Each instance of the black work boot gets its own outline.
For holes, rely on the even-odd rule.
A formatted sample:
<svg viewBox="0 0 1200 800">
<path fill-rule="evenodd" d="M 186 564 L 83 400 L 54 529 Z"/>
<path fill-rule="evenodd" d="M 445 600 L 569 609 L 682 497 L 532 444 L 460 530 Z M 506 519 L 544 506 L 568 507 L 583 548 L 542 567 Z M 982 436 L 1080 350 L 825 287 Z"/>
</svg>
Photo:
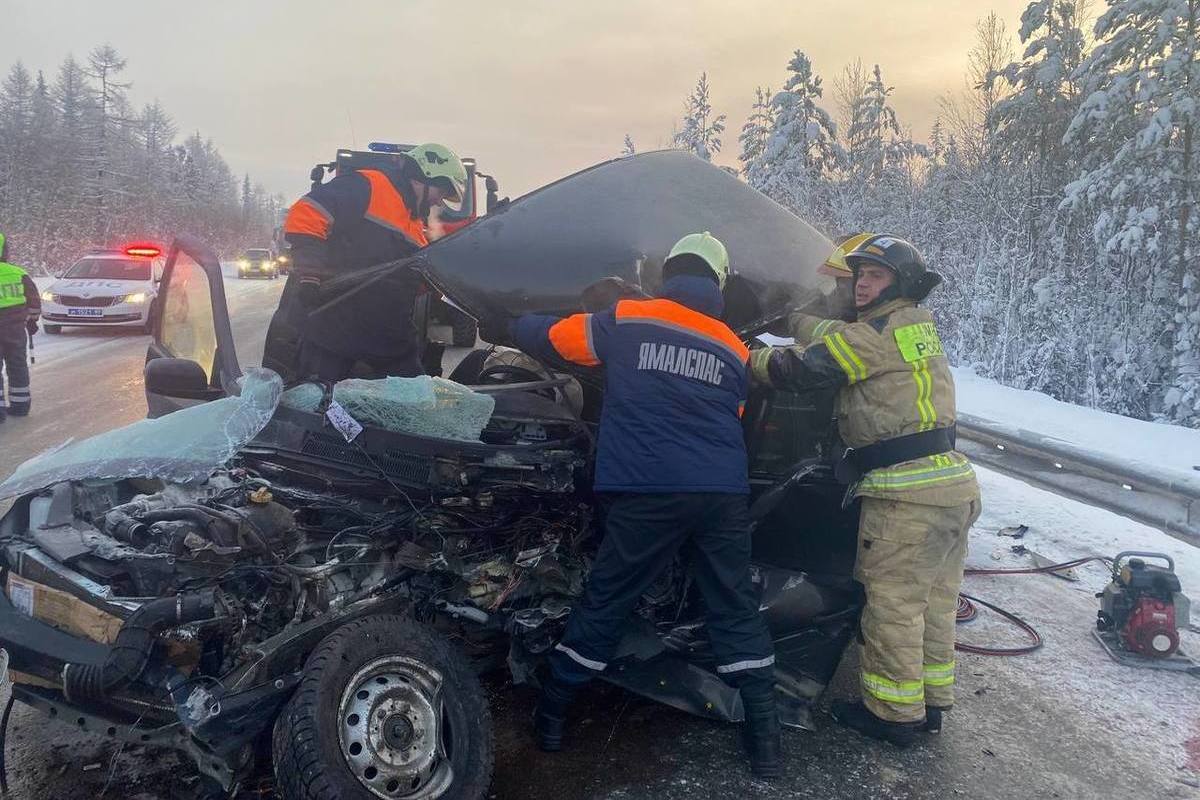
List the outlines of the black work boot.
<svg viewBox="0 0 1200 800">
<path fill-rule="evenodd" d="M 30 412 L 31 406 L 31 402 L 25 402 L 23 403 L 11 403 L 8 409 L 9 414 L 16 417 L 26 417 Z"/>
<path fill-rule="evenodd" d="M 835 701 L 830 708 L 830 713 L 834 720 L 841 724 L 869 737 L 888 742 L 900 747 L 906 747 L 912 744 L 925 725 L 924 721 L 907 723 L 893 722 L 881 719 L 868 709 L 863 703 L 855 701 Z"/>
<path fill-rule="evenodd" d="M 4 405 L 0 404 L 0 423 L 5 423 L 7 416 L 7 410 Z"/>
<path fill-rule="evenodd" d="M 745 716 L 743 727 L 743 742 L 749 757 L 751 771 L 755 777 L 767 779 L 779 778 L 782 774 L 781 730 L 774 687 L 769 684 L 765 690 L 757 688 L 748 691 L 744 686 L 741 691 Z"/>
<path fill-rule="evenodd" d="M 950 710 L 949 706 L 943 707 L 926 705 L 926 720 L 921 730 L 928 733 L 935 734 L 940 734 L 942 729 L 942 722 L 943 714 Z"/>
<path fill-rule="evenodd" d="M 545 681 L 534 711 L 534 732 L 539 748 L 546 752 L 557 752 L 561 750 L 567 711 L 574 698 L 575 690 L 551 679 Z"/>
</svg>

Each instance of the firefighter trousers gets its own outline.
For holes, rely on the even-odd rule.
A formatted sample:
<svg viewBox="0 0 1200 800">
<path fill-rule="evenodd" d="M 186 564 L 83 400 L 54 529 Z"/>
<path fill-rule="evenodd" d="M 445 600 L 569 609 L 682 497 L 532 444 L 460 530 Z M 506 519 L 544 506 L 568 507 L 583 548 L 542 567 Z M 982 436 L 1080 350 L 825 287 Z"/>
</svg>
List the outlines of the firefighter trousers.
<svg viewBox="0 0 1200 800">
<path fill-rule="evenodd" d="M 26 317 L 23 315 L 14 320 L 0 321 L 0 401 L 3 401 L 7 381 L 7 411 L 20 416 L 28 413 L 31 405 L 30 382 L 30 374 L 27 356 L 27 342 Z"/>
<path fill-rule="evenodd" d="M 861 621 L 863 644 L 861 663 L 861 690 L 865 705 L 879 718 L 895 722 L 917 722 L 924 719 L 926 705 L 948 708 L 954 702 L 956 609 L 970 527 L 982 510 L 978 499 L 958 506 L 944 507 L 865 497 L 862 504 L 855 576 L 865 587 L 866 602 Z"/>
<path fill-rule="evenodd" d="M 707 628 L 718 675 L 733 687 L 774 686 L 774 652 L 771 637 L 759 612 L 759 599 L 749 571 L 751 546 L 746 495 L 709 493 L 628 494 L 612 495 L 605 523 L 605 534 L 580 603 L 573 609 L 563 638 L 549 658 L 552 679 L 567 686 L 580 686 L 604 670 L 617 648 L 629 618 L 638 601 L 684 547 L 689 551 L 694 579 L 707 607 Z"/>
</svg>

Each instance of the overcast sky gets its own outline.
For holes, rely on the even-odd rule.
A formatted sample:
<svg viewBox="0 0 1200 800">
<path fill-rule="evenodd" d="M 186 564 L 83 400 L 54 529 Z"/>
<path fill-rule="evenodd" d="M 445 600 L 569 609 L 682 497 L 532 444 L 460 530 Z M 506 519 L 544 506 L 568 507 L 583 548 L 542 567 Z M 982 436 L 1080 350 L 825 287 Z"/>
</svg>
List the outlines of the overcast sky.
<svg viewBox="0 0 1200 800">
<path fill-rule="evenodd" d="M 1014 32 L 1027 0 L 736 0 L 571 0 L 416 2 L 409 0 L 212 0 L 185 3 L 166 0 L 0 0 L 4 70 L 17 58 L 52 81 L 57 65 L 68 52 L 82 60 L 92 46 L 107 40 L 126 56 L 133 103 L 160 99 L 185 134 L 197 129 L 215 141 L 232 168 L 292 198 L 305 190 L 311 165 L 331 158 L 336 147 L 378 141 L 436 140 L 479 160 L 481 170 L 497 175 L 504 193 L 515 195 L 619 153 L 626 131 L 641 150 L 666 145 L 685 98 L 702 71 L 708 71 L 715 111 L 729 115 L 721 163 L 736 163 L 738 131 L 749 110 L 756 84 L 779 88 L 794 49 L 806 51 L 828 88 L 847 61 L 880 62 L 901 117 L 919 140 L 926 137 L 942 93 L 960 89 L 976 22 L 994 9 Z"/>
</svg>

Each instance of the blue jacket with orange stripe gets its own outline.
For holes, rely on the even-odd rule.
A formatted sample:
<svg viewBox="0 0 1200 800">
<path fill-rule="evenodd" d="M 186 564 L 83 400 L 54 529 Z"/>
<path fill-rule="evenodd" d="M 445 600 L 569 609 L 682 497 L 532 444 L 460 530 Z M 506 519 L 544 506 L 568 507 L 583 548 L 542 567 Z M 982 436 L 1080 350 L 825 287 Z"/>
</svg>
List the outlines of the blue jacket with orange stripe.
<svg viewBox="0 0 1200 800">
<path fill-rule="evenodd" d="M 398 273 L 385 288 L 359 295 L 337 309 L 315 314 L 302 302 L 301 285 L 317 287 L 340 275 L 410 256 L 428 243 L 415 196 L 408 181 L 397 170 L 365 169 L 340 174 L 306 194 L 291 206 L 283 226 L 294 265 L 268 332 L 263 364 L 290 378 L 298 376 L 300 343 L 305 339 L 353 360 L 387 359 L 390 374 L 420 374 L 421 343 L 412 320 L 412 306 L 422 284 L 416 273 Z M 318 295 L 316 306 L 333 299 L 330 290 Z"/>
<path fill-rule="evenodd" d="M 602 313 L 573 315 L 564 319 L 534 315 L 520 317 L 513 325 L 514 342 L 523 350 L 538 357 L 586 366 L 604 365 L 606 384 L 596 464 L 595 490 L 606 492 L 660 493 L 681 492 L 749 493 L 746 452 L 740 418 L 747 394 L 747 348 L 719 318 L 724 303 L 715 280 L 682 274 L 666 281 L 658 298 L 646 300 L 623 300 Z"/>
</svg>

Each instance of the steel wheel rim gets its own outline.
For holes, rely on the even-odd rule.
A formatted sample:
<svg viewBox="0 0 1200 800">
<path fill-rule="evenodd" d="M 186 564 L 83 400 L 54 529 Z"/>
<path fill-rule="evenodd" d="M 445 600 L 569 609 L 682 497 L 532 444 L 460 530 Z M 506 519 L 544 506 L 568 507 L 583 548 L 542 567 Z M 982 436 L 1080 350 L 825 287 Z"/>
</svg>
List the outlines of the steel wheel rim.
<svg viewBox="0 0 1200 800">
<path fill-rule="evenodd" d="M 356 672 L 348 682 L 339 702 L 338 713 L 339 744 L 347 767 L 359 782 L 374 795 L 385 800 L 432 800 L 446 793 L 454 777 L 447 743 L 453 740 L 442 700 L 443 678 L 438 670 L 416 659 L 390 654 L 371 661 Z"/>
</svg>

